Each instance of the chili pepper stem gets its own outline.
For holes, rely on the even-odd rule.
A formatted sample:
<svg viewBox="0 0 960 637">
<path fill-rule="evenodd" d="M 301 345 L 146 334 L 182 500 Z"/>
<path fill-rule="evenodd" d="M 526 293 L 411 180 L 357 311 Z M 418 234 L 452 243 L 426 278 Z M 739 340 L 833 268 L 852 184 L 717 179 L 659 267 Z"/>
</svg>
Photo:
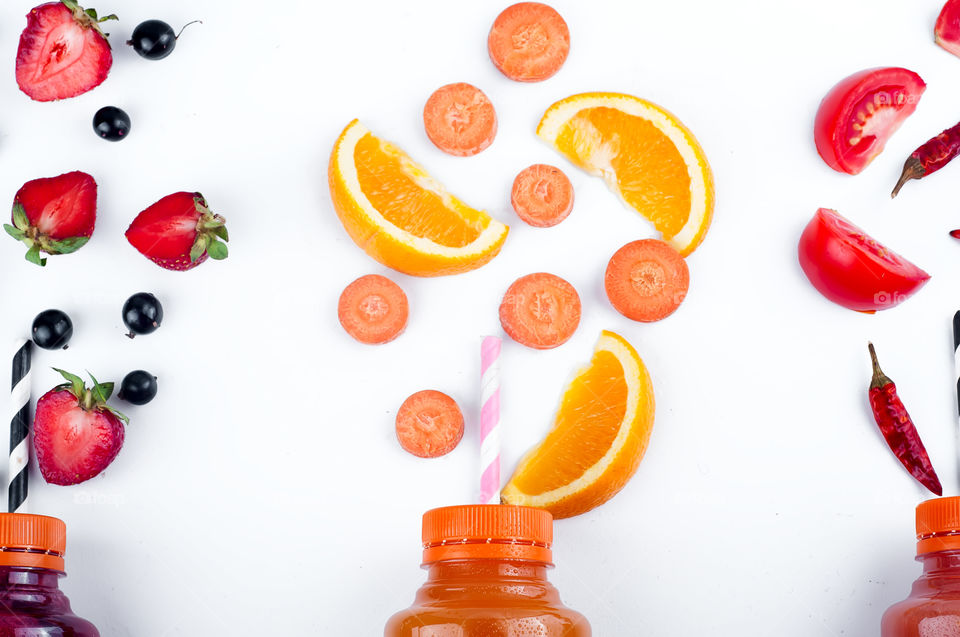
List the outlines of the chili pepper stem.
<svg viewBox="0 0 960 637">
<path fill-rule="evenodd" d="M 893 382 L 883 373 L 880 367 L 873 343 L 868 341 L 868 347 L 872 362 L 873 374 L 870 386 L 871 389 L 879 388 L 891 383 Z"/>
<path fill-rule="evenodd" d="M 891 194 L 891 198 L 895 198 L 905 183 L 910 180 L 919 179 L 925 176 L 926 171 L 921 161 L 914 156 L 910 156 L 906 161 L 901 175 Z"/>
</svg>

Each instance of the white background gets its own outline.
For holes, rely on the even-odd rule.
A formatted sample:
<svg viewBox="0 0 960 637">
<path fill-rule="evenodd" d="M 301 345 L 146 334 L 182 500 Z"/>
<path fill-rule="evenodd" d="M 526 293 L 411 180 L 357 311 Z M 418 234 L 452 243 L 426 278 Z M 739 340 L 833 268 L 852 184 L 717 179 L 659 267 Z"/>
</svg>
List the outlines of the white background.
<svg viewBox="0 0 960 637">
<path fill-rule="evenodd" d="M 308 634 L 378 635 L 389 614 L 409 604 L 424 575 L 418 570 L 420 514 L 429 507 L 472 501 L 477 489 L 478 350 L 480 335 L 499 332 L 496 310 L 502 291 L 519 275 L 546 269 L 572 281 L 585 302 L 582 326 L 568 345 L 539 353 L 507 341 L 504 350 L 505 469 L 545 433 L 565 380 L 587 359 L 600 329 L 614 329 L 634 343 L 652 373 L 658 408 L 651 446 L 635 478 L 617 498 L 589 514 L 556 523 L 556 582 L 566 603 L 588 615 L 596 635 L 876 635 L 882 610 L 905 595 L 913 578 L 913 507 L 926 496 L 886 448 L 867 409 L 868 339 L 875 341 L 886 372 L 897 382 L 949 495 L 958 493 L 957 432 L 950 319 L 960 304 L 960 246 L 946 232 L 960 225 L 956 186 L 960 165 L 910 185 L 892 202 L 888 194 L 909 151 L 960 117 L 960 61 L 933 45 L 932 30 L 940 1 L 815 0 L 797 5 L 755 1 L 555 2 L 573 33 L 571 55 L 559 75 L 538 85 L 515 84 L 501 76 L 486 58 L 485 33 L 505 2 L 450 3 L 443 0 L 253 3 L 126 0 L 96 7 L 123 19 L 108 25 L 117 58 L 108 81 L 91 93 L 58 104 L 34 104 L 16 89 L 13 60 L 29 2 L 0 5 L 0 198 L 9 201 L 23 181 L 82 168 L 100 184 L 98 229 L 87 247 L 37 269 L 10 238 L 0 240 L 0 337 L 25 335 L 36 312 L 56 306 L 73 316 L 76 332 L 69 351 L 36 355 L 35 396 L 58 382 L 53 365 L 114 380 L 141 366 L 159 375 L 160 395 L 150 406 L 126 408 L 132 420 L 123 452 L 102 476 L 73 488 L 47 486 L 34 471 L 31 494 L 34 511 L 60 516 L 68 522 L 67 589 L 76 609 L 109 636 Z M 600 284 L 606 260 L 621 244 L 653 232 L 597 181 L 578 172 L 534 136 L 535 124 L 552 101 L 585 90 L 618 90 L 651 99 L 676 113 L 697 134 L 713 166 L 717 187 L 716 220 L 702 247 L 690 258 L 691 292 L 677 314 L 656 325 L 633 324 L 610 309 Z M 335 319 L 338 292 L 357 275 L 386 271 L 354 246 L 335 218 L 326 186 L 327 156 L 340 130 L 354 117 L 406 150 L 465 201 L 514 226 L 502 254 L 482 271 L 430 281 L 391 274 L 410 295 L 409 331 L 387 347 L 364 347 L 347 338 Z M 903 306 L 871 317 L 828 304 L 808 285 L 796 263 L 796 242 L 805 223 L 819 206 L 834 207 L 934 275 L 927 287 Z M 811 124 L 820 98 L 851 71 L 898 64 L 919 72 L 929 85 L 918 109 L 871 167 L 856 178 L 834 173 L 817 158 Z M 184 274 L 160 270 L 129 247 L 122 233 L 137 212 L 171 191 L 200 189 L 231 228 L 231 258 Z M 450 158 L 429 145 L 420 112 L 431 90 L 455 80 L 475 83 L 492 98 L 500 120 L 493 147 L 473 158 Z M 405 454 L 393 439 L 394 411 L 407 395 L 425 387 L 450 392 L 468 414 L 468 436 L 450 456 L 427 462 Z M 509 188 L 516 171 L 533 162 L 554 162 L 570 174 L 578 198 L 571 218 L 552 230 L 525 228 L 509 209 Z M 122 44 L 140 20 L 157 17 L 176 25 L 195 19 L 168 60 L 144 61 Z M 128 294 L 152 290 L 164 303 L 166 319 L 157 334 L 125 339 L 119 311 Z M 134 121 L 130 139 L 114 145 L 95 138 L 90 117 L 108 103 L 126 108 Z"/>
</svg>

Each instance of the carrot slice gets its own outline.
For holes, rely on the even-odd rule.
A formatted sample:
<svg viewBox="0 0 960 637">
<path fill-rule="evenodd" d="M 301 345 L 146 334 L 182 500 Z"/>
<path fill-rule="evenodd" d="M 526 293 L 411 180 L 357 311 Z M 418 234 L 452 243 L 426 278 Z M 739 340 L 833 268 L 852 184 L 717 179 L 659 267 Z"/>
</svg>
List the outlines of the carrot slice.
<svg viewBox="0 0 960 637">
<path fill-rule="evenodd" d="M 402 448 L 413 455 L 424 458 L 432 458 L 442 456 L 453 450 L 464 436 L 464 417 L 457 403 L 449 396 L 436 390 L 425 390 L 413 394 L 403 402 L 397 413 L 395 424 L 397 438 Z"/>
<path fill-rule="evenodd" d="M 495 110 L 488 97 L 478 88 L 467 83 L 454 83 L 439 88 L 428 98 L 423 111 L 424 126 L 429 139 L 442 151 L 455 156 L 472 156 L 489 147 L 493 141 L 497 131 L 497 120 Z"/>
<path fill-rule="evenodd" d="M 568 341 L 576 331 L 581 317 L 581 303 L 578 293 L 570 283 L 555 275 L 547 273 L 534 273 L 517 279 L 508 289 L 499 308 L 500 322 L 505 332 L 516 342 L 535 349 L 552 349 Z"/>
<path fill-rule="evenodd" d="M 559 168 L 545 164 L 534 164 L 521 171 L 514 180 L 511 196 L 512 206 L 521 220 L 534 227 L 550 227 L 558 224 L 568 216 L 573 209 L 574 193 L 570 180 Z"/>
<path fill-rule="evenodd" d="M 347 333 L 359 342 L 367 344 L 381 344 L 391 341 L 401 334 L 407 325 L 409 311 L 407 298 L 403 290 L 391 280 L 383 276 L 373 274 L 358 278 L 346 287 L 339 298 L 338 315 L 341 324 Z"/>
<path fill-rule="evenodd" d="M 488 37 L 488 52 L 493 63 L 504 75 L 513 80 L 524 82 L 533 82 L 545 80 L 558 72 L 568 56 L 570 45 L 570 34 L 566 23 L 557 11 L 545 4 L 534 2 L 521 2 L 505 9 L 495 20 Z"/>
<path fill-rule="evenodd" d="M 626 317 L 636 321 L 653 322 L 667 317 L 677 309 L 685 297 L 689 286 L 689 271 L 686 263 L 678 251 L 664 241 L 653 239 L 646 239 L 628 243 L 617 251 L 609 261 L 605 275 L 605 287 L 608 298 L 615 309 Z"/>
</svg>

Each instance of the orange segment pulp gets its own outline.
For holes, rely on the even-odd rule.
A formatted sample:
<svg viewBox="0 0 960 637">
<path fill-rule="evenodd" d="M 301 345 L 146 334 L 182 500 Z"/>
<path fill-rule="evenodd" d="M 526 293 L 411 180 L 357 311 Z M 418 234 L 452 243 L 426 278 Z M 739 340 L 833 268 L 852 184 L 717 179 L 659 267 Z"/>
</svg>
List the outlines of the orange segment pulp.
<svg viewBox="0 0 960 637">
<path fill-rule="evenodd" d="M 573 96 L 552 105 L 544 115 L 537 129 L 537 134 L 586 172 L 603 178 L 625 203 L 651 221 L 656 229 L 684 256 L 692 252 L 702 240 L 711 222 L 714 202 L 713 177 L 705 156 L 696 139 L 677 118 L 657 105 L 633 96 L 614 93 L 588 93 Z"/>
<path fill-rule="evenodd" d="M 654 419 L 654 401 L 652 385 L 644 364 L 631 345 L 619 335 L 606 331 L 601 334 L 590 365 L 581 370 L 565 390 L 553 427 L 541 443 L 524 457 L 502 493 L 504 503 L 546 508 L 557 518 L 568 517 L 586 512 L 608 500 L 623 488 L 635 472 L 648 444 Z"/>
<path fill-rule="evenodd" d="M 443 246 L 462 247 L 474 241 L 483 230 L 478 218 L 468 219 L 451 211 L 438 193 L 418 185 L 411 171 L 404 169 L 404 157 L 398 149 L 368 133 L 358 143 L 354 154 L 360 187 L 370 202 L 390 223 L 416 236 L 426 238 Z"/>
<path fill-rule="evenodd" d="M 468 206 L 447 191 L 398 147 L 376 137 L 355 119 L 344 130 L 333 149 L 328 174 L 331 196 L 338 216 L 353 240 L 371 256 L 385 265 L 410 275 L 429 276 L 459 273 L 477 268 L 491 260 L 500 251 L 509 228 L 484 213 Z"/>
</svg>

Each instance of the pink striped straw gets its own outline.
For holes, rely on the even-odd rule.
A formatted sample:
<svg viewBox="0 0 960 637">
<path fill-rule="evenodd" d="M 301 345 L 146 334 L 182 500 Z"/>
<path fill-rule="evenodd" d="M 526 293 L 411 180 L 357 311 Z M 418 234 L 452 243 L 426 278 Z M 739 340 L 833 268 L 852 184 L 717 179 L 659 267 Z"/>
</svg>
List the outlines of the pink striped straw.
<svg viewBox="0 0 960 637">
<path fill-rule="evenodd" d="M 500 362 L 501 340 L 493 336 L 483 337 L 481 348 L 481 403 L 480 426 L 480 504 L 500 504 L 500 457 L 501 453 L 500 436 Z"/>
</svg>

